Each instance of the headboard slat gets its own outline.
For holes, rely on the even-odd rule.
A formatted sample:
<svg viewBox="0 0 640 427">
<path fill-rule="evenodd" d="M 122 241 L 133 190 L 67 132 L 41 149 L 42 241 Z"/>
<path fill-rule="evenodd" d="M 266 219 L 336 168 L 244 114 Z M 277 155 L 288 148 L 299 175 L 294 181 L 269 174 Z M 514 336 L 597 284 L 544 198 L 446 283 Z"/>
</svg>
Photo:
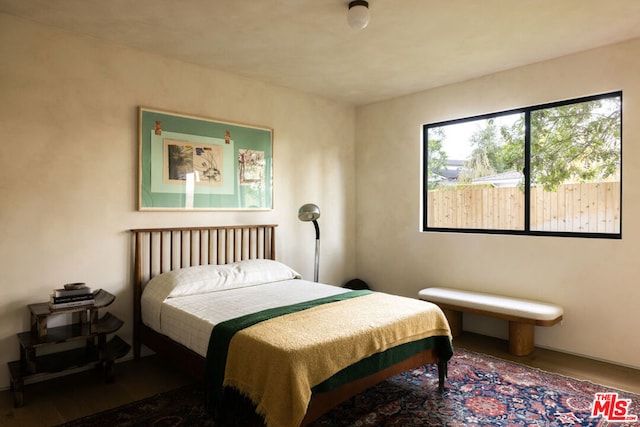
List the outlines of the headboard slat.
<svg viewBox="0 0 640 427">
<path fill-rule="evenodd" d="M 190 266 L 210 264 L 224 264 L 247 259 L 260 258 L 275 259 L 275 225 L 245 225 L 241 226 L 156 228 L 150 229 L 131 229 L 135 243 L 135 259 L 136 265 L 135 278 L 136 282 L 145 282 L 157 274 L 178 268 Z"/>
</svg>

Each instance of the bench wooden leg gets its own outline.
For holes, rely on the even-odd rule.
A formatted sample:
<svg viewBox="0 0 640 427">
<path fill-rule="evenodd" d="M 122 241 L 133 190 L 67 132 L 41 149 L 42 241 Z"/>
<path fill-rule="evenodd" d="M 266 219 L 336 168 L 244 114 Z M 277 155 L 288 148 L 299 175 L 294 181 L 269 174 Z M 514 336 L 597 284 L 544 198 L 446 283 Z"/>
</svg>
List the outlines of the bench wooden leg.
<svg viewBox="0 0 640 427">
<path fill-rule="evenodd" d="M 534 342 L 535 326 L 531 324 L 509 321 L 509 353 L 515 356 L 525 356 L 531 354 L 534 350 Z"/>
<path fill-rule="evenodd" d="M 462 333 L 463 329 L 463 313 L 460 311 L 456 311 L 448 309 L 442 309 L 442 310 L 446 317 L 450 327 L 451 332 L 453 337 L 457 337 Z"/>
</svg>

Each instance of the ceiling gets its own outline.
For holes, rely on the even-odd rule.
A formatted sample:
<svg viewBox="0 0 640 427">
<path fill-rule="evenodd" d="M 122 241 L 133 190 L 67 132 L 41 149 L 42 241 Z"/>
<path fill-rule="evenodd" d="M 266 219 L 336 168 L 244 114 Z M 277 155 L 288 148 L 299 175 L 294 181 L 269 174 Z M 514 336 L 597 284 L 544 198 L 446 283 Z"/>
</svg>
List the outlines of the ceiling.
<svg viewBox="0 0 640 427">
<path fill-rule="evenodd" d="M 262 81 L 311 93 L 354 105 L 362 105 L 464 80 L 592 48 L 640 37 L 640 0 L 370 0 L 371 21 L 368 27 L 361 31 L 351 30 L 346 21 L 348 0 L 0 0 L 0 11 L 9 14 L 124 45 Z"/>
</svg>

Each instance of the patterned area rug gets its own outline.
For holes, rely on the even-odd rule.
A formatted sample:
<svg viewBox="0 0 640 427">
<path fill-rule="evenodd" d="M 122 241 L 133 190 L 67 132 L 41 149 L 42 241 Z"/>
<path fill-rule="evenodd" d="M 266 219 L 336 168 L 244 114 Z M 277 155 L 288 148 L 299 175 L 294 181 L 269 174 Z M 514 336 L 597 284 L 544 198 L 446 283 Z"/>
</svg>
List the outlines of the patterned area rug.
<svg viewBox="0 0 640 427">
<path fill-rule="evenodd" d="M 640 426 L 640 421 L 620 422 L 640 415 L 640 395 L 630 393 L 541 371 L 481 354 L 458 349 L 449 364 L 447 390 L 443 393 L 437 392 L 437 372 L 434 366 L 426 366 L 400 374 L 374 387 L 339 406 L 315 422 L 314 426 L 453 426 L 457 427 L 494 426 L 517 427 L 552 426 Z M 226 425 L 247 427 L 261 425 L 260 421 L 247 409 L 238 411 L 227 424 L 215 423 L 204 409 L 202 389 L 193 385 L 64 424 L 65 427 L 110 426 L 219 426 Z M 602 393 L 596 406 L 596 417 L 591 417 L 597 393 Z"/>
</svg>

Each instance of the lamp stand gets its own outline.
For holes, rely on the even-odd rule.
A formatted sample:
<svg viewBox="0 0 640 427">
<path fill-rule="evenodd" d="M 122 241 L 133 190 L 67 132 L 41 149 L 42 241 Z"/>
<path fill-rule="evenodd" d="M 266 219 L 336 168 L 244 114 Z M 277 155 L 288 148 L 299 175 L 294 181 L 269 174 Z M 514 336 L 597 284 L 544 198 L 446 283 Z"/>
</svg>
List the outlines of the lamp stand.
<svg viewBox="0 0 640 427">
<path fill-rule="evenodd" d="M 315 252 L 314 273 L 314 282 L 318 282 L 319 272 L 319 255 L 320 239 L 320 235 L 319 226 L 316 220 L 312 220 L 315 228 L 316 234 Z"/>
<path fill-rule="evenodd" d="M 319 225 L 317 220 L 320 216 L 320 210 L 318 206 L 314 204 L 309 203 L 302 206 L 298 211 L 298 219 L 305 222 L 312 221 L 315 228 L 316 234 L 315 254 L 314 273 L 314 281 L 318 283 L 319 271 L 319 254 L 320 234 Z"/>
</svg>

